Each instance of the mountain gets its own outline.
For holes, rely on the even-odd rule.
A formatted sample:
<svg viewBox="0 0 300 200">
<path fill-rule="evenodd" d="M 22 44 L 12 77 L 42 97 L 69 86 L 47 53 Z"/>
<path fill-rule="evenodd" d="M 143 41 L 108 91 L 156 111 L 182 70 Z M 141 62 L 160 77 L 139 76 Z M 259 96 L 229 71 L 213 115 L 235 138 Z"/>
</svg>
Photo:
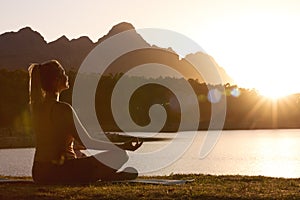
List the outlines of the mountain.
<svg viewBox="0 0 300 200">
<path fill-rule="evenodd" d="M 191 62 L 199 68 L 197 68 L 204 76 L 205 74 L 205 81 L 212 84 L 218 84 L 219 79 L 221 79 L 223 84 L 229 83 L 233 85 L 234 81 L 226 72 L 223 68 L 218 65 L 214 58 L 209 55 L 205 54 L 201 52 L 195 52 L 197 53 L 185 55 L 187 56 L 184 58 Z M 216 71 L 218 74 L 212 72 L 215 72 L 211 69 L 213 68 L 217 70 Z M 198 77 L 193 77 L 193 75 L 190 76 L 195 79 Z"/>
<path fill-rule="evenodd" d="M 67 37 L 63 36 L 53 42 L 47 43 L 41 35 L 37 32 L 28 27 L 22 29 L 17 32 L 11 32 L 0 35 L 0 68 L 15 69 L 26 69 L 32 63 L 37 63 L 52 59 L 56 59 L 62 63 L 68 70 L 72 68 L 77 69 L 80 65 L 83 60 L 86 56 L 92 49 L 95 45 L 89 38 L 85 37 L 81 37 L 70 41 Z"/>
<path fill-rule="evenodd" d="M 45 58 L 41 52 L 43 52 L 46 50 L 47 44 L 43 37 L 37 32 L 32 30 L 28 27 L 21 29 L 17 32 L 11 32 L 0 35 L 0 67 L 2 68 L 4 67 L 10 69 L 20 68 L 24 68 L 25 65 L 28 66 L 28 63 L 35 61 L 36 62 L 41 61 Z"/>
<path fill-rule="evenodd" d="M 48 43 L 46 42 L 41 34 L 28 27 L 23 28 L 16 32 L 8 32 L 0 35 L 0 69 L 5 68 L 10 70 L 19 69 L 26 69 L 32 63 L 39 63 L 47 60 L 54 59 L 58 60 L 68 70 L 77 70 L 90 51 L 105 40 L 115 35 L 124 31 L 131 30 L 129 40 L 133 42 L 142 44 L 148 48 L 131 52 L 121 56 L 113 62 L 106 72 L 107 74 L 111 73 L 113 74 L 127 71 L 135 66 L 147 63 L 158 63 L 171 66 L 182 74 L 187 78 L 197 78 L 201 83 L 203 79 L 186 59 L 179 59 L 179 56 L 171 48 L 165 49 L 147 43 L 135 30 L 134 26 L 130 23 L 122 22 L 112 27 L 110 31 L 96 42 L 92 42 L 89 38 L 85 36 L 75 39 L 69 40 L 66 36 L 62 36 L 56 40 Z M 186 56 L 187 60 L 192 60 L 196 62 L 197 66 L 201 66 L 201 70 L 209 71 L 213 65 L 216 66 L 225 84 L 226 82 L 233 83 L 232 79 L 226 74 L 225 70 L 217 65 L 211 56 L 200 52 L 197 52 Z M 153 71 L 145 73 L 150 77 L 158 77 L 162 75 L 161 71 Z M 136 75 L 143 75 L 142 71 L 141 73 Z"/>
</svg>

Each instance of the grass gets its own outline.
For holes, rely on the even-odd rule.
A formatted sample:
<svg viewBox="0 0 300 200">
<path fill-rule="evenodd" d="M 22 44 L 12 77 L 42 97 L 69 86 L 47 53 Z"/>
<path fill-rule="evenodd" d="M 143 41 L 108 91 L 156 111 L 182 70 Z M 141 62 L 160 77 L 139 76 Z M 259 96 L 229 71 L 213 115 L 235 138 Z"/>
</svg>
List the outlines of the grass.
<svg viewBox="0 0 300 200">
<path fill-rule="evenodd" d="M 274 178 L 259 176 L 219 176 L 190 174 L 188 175 L 176 175 L 156 177 L 140 177 L 144 178 L 185 179 L 195 179 L 195 181 L 181 185 L 156 185 L 136 183 L 121 183 L 101 182 L 85 185 L 39 185 L 31 183 L 0 183 L 0 200 L 8 200 L 12 199 L 19 200 L 25 199 L 30 200 L 48 200 L 53 199 L 57 200 L 74 199 L 80 199 L 84 200 L 99 199 L 300 199 L 300 179 L 294 179 Z"/>
</svg>

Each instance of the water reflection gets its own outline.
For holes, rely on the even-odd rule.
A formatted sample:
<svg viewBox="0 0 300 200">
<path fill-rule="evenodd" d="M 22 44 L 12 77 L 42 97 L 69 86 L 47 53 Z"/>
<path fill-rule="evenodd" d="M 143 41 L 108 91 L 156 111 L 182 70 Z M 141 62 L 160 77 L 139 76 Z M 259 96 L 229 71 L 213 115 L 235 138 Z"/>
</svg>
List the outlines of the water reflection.
<svg viewBox="0 0 300 200">
<path fill-rule="evenodd" d="M 212 152 L 205 159 L 199 159 L 199 153 L 205 132 L 200 132 L 191 148 L 175 163 L 161 170 L 144 175 L 168 175 L 172 173 L 195 173 L 225 175 L 231 174 L 250 175 L 260 175 L 276 177 L 296 178 L 300 178 L 300 130 L 259 130 L 237 131 L 224 131 Z M 0 150 L 0 175 L 26 176 L 30 176 L 34 149 L 23 149 L 21 150 Z M 145 143 L 145 152 L 153 151 L 162 145 L 161 143 Z M 140 160 L 140 165 L 150 168 L 153 161 L 145 160 Z M 166 155 L 162 155 L 156 160 L 164 159 Z"/>
<path fill-rule="evenodd" d="M 299 166 L 300 168 L 299 159 L 299 154 L 300 150 L 299 141 L 299 132 L 294 130 L 285 130 L 289 133 L 287 135 L 277 131 L 274 131 L 273 135 L 267 137 L 261 138 L 257 147 L 257 153 L 260 153 L 260 155 L 256 165 L 258 173 L 263 174 L 269 176 L 292 177 L 299 177 Z"/>
<path fill-rule="evenodd" d="M 300 130 L 252 130 L 242 131 L 224 131 L 219 141 L 213 150 L 205 159 L 201 160 L 197 157 L 199 149 L 201 145 L 201 131 L 194 144 L 182 159 L 168 168 L 161 171 L 166 174 L 171 171 L 175 173 L 188 173 L 187 168 L 190 173 L 198 173 L 222 175 L 227 174 L 252 175 L 260 175 L 276 177 L 296 178 L 300 178 L 300 158 L 299 154 L 300 150 Z"/>
</svg>

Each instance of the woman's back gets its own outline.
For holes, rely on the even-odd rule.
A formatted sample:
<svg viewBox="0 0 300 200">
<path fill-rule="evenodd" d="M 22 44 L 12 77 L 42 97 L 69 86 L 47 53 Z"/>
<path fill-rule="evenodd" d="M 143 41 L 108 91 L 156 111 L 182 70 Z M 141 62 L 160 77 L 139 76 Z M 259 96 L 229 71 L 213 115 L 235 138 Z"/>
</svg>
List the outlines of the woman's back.
<svg viewBox="0 0 300 200">
<path fill-rule="evenodd" d="M 73 148 L 73 138 L 71 134 L 66 131 L 62 125 L 63 119 L 62 120 L 63 114 L 59 108 L 62 103 L 52 100 L 45 100 L 35 109 L 33 117 L 34 117 L 34 125 L 36 137 L 36 151 L 34 160 L 40 162 L 59 162 L 63 159 L 67 158 L 68 159 L 76 157 Z"/>
</svg>

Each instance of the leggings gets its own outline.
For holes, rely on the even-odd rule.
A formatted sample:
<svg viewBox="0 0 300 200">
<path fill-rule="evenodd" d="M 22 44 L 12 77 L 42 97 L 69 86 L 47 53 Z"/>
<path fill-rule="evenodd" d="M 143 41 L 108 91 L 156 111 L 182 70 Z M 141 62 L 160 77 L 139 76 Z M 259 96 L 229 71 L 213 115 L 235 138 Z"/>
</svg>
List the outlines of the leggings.
<svg viewBox="0 0 300 200">
<path fill-rule="evenodd" d="M 49 162 L 42 162 L 34 161 L 32 169 L 32 174 L 33 180 L 37 183 L 45 183 L 43 184 L 52 183 L 88 183 L 97 181 L 102 179 L 105 180 L 109 179 L 109 177 L 113 177 L 117 172 L 128 160 L 128 156 L 125 151 L 106 151 L 108 152 L 101 153 L 91 156 L 80 158 L 65 160 L 63 164 L 60 165 Z M 108 164 L 106 165 L 102 163 Z"/>
</svg>

